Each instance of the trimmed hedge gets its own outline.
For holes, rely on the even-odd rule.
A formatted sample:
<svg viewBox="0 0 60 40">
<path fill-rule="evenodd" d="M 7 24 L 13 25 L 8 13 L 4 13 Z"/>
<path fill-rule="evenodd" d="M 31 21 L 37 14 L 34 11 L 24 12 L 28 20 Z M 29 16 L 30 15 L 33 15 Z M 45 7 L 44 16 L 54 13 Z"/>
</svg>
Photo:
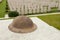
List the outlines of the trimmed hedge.
<svg viewBox="0 0 60 40">
<path fill-rule="evenodd" d="M 15 17 L 19 16 L 19 13 L 16 11 L 10 11 L 8 14 L 9 17 Z"/>
</svg>

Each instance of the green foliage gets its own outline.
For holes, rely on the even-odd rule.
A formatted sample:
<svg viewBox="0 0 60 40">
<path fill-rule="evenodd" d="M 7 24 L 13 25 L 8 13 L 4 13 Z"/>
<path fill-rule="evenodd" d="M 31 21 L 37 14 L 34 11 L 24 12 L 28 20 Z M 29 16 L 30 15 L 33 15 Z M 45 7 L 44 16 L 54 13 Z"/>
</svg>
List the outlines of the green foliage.
<svg viewBox="0 0 60 40">
<path fill-rule="evenodd" d="M 53 12 L 57 12 L 58 8 L 59 7 L 52 7 L 51 10 Z"/>
<path fill-rule="evenodd" d="M 0 4 L 0 18 L 4 17 L 5 15 L 5 13 L 6 9 L 5 11 L 6 5 L 6 0 L 2 0 L 2 2 Z"/>
<path fill-rule="evenodd" d="M 19 16 L 19 13 L 16 11 L 10 11 L 8 14 L 9 17 L 15 17 Z"/>
</svg>

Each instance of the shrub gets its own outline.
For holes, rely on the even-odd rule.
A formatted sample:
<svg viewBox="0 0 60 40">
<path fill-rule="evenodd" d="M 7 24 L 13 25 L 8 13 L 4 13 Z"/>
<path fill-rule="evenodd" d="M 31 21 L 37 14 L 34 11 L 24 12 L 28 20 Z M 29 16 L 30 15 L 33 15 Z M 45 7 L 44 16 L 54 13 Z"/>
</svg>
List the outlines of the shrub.
<svg viewBox="0 0 60 40">
<path fill-rule="evenodd" d="M 8 14 L 9 17 L 15 17 L 19 16 L 19 13 L 16 11 L 10 11 Z"/>
<path fill-rule="evenodd" d="M 7 5 L 6 8 L 7 11 L 9 9 Z"/>
<path fill-rule="evenodd" d="M 4 11 L 7 12 L 8 12 L 8 10 Z"/>
</svg>

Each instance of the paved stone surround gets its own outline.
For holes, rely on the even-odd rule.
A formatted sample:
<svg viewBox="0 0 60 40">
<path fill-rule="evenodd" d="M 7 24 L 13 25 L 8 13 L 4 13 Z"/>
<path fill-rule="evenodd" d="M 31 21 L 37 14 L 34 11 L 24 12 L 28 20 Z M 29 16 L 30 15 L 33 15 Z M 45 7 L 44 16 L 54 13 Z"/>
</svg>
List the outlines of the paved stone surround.
<svg viewBox="0 0 60 40">
<path fill-rule="evenodd" d="M 5 20 L 0 20 L 0 40 L 60 40 L 60 31 L 49 25 L 40 19 L 37 18 L 37 17 L 33 17 L 31 18 L 33 22 L 37 25 L 37 30 L 33 32 L 25 34 L 23 34 L 19 33 L 21 34 L 12 32 L 8 29 L 8 25 L 12 22 L 13 19 Z"/>
<path fill-rule="evenodd" d="M 0 0 L 1 3 L 3 1 L 1 0 Z"/>
</svg>

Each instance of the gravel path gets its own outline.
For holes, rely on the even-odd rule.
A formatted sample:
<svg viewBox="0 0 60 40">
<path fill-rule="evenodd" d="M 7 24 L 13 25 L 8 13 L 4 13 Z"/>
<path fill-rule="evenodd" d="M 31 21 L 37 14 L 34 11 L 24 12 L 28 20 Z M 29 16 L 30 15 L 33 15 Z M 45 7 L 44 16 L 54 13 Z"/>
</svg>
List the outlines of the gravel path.
<svg viewBox="0 0 60 40">
<path fill-rule="evenodd" d="M 37 30 L 33 32 L 25 34 L 21 34 L 20 32 L 20 34 L 12 32 L 8 29 L 8 25 L 12 22 L 13 19 L 5 20 L 0 20 L 0 40 L 60 40 L 60 31 L 51 26 L 50 26 L 46 23 L 36 17 L 33 17 L 31 18 L 33 22 L 37 25 Z"/>
</svg>

